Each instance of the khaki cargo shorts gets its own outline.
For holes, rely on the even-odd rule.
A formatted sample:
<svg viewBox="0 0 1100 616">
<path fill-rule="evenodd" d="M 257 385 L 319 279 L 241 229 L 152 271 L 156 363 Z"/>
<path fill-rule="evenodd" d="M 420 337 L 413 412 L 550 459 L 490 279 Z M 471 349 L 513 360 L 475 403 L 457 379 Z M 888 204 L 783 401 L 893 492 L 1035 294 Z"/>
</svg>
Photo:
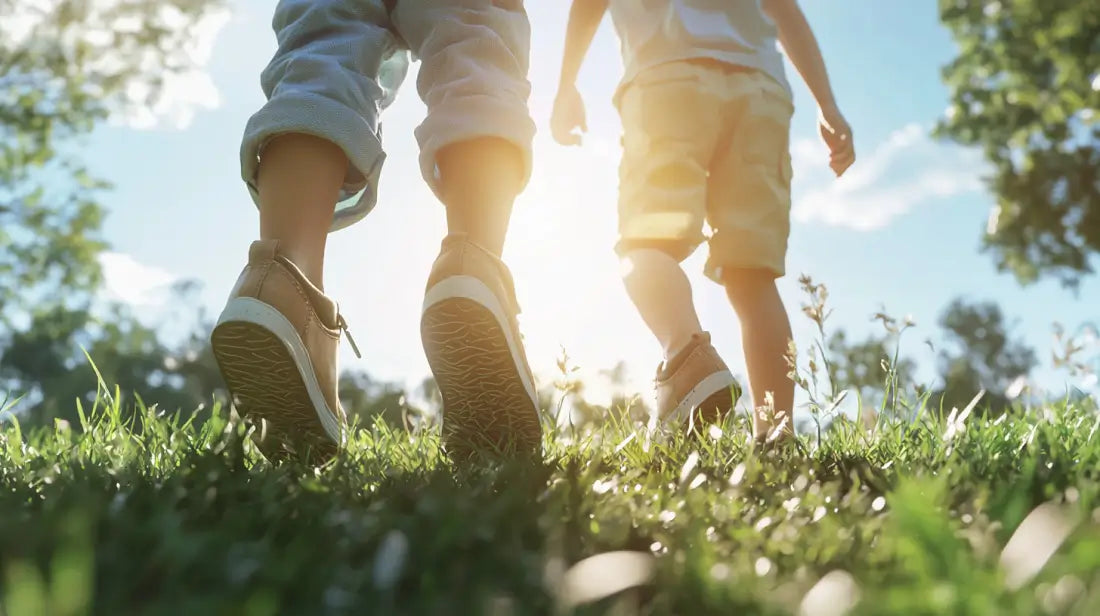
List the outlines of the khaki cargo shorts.
<svg viewBox="0 0 1100 616">
<path fill-rule="evenodd" d="M 790 225 L 791 185 L 790 126 L 794 106 L 785 87 L 759 71 L 715 63 L 673 62 L 644 71 L 625 88 L 618 102 L 623 124 L 623 153 L 620 169 L 619 236 L 617 251 L 621 254 L 640 248 L 660 247 L 681 260 L 690 256 L 703 241 L 710 243 L 705 274 L 720 283 L 729 269 L 764 269 L 783 277 Z M 703 233 L 705 222 L 711 229 L 709 237 Z"/>
</svg>

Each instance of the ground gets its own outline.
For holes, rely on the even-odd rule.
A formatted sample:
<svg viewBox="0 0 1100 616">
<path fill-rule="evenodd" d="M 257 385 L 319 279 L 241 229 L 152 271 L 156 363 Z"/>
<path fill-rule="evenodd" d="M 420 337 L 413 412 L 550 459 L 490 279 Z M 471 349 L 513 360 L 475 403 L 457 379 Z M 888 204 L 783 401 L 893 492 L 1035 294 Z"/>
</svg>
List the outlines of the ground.
<svg viewBox="0 0 1100 616">
<path fill-rule="evenodd" d="M 642 426 L 613 422 L 595 432 L 573 433 L 568 427 L 547 436 L 544 460 L 456 468 L 439 453 L 437 437 L 376 426 L 358 431 L 345 456 L 329 468 L 272 467 L 256 455 L 241 426 L 216 409 L 182 417 L 139 408 L 133 426 L 120 425 L 120 406 L 105 395 L 80 424 L 25 432 L 9 423 L 0 431 L 0 566 L 3 612 L 9 616 L 100 614 L 549 614 L 999 614 L 1099 614 L 1100 606 L 1100 415 L 1073 405 L 1053 404 L 991 421 L 974 412 L 904 424 L 884 420 L 870 433 L 851 424 L 801 435 L 805 456 L 755 454 L 744 442 L 747 426 L 739 418 L 699 440 L 650 441 Z"/>
</svg>

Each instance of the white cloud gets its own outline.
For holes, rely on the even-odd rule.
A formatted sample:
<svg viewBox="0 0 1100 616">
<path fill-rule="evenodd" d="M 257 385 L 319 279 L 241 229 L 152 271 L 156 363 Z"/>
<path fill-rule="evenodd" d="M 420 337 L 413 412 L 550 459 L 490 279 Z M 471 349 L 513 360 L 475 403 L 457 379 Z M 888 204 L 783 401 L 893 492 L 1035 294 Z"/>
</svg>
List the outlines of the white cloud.
<svg viewBox="0 0 1100 616">
<path fill-rule="evenodd" d="M 133 257 L 124 253 L 106 252 L 99 257 L 104 276 L 103 299 L 125 303 L 136 309 L 156 310 L 164 308 L 170 299 L 171 286 L 180 279 L 168 271 L 141 263 Z"/>
<path fill-rule="evenodd" d="M 177 294 L 177 285 L 183 282 L 185 278 L 161 268 L 148 265 L 127 254 L 115 252 L 102 253 L 99 259 L 104 274 L 104 284 L 98 296 L 97 314 L 101 317 L 108 317 L 113 313 L 104 310 L 113 303 L 121 304 L 129 309 L 129 313 L 146 326 L 154 329 L 162 343 L 173 345 L 186 340 L 205 324 L 199 319 L 205 316 L 204 309 L 208 307 L 201 298 L 197 306 L 192 298 L 181 302 L 181 296 Z"/>
<path fill-rule="evenodd" d="M 930 137 L 928 129 L 918 124 L 911 124 L 892 133 L 870 153 L 857 153 L 857 163 L 841 179 L 833 179 L 827 167 L 828 154 L 823 144 L 815 140 L 802 140 L 792 144 L 792 158 L 795 169 L 795 194 L 792 215 L 797 222 L 820 223 L 863 231 L 871 231 L 885 227 L 898 217 L 919 206 L 934 203 L 938 200 L 981 190 L 985 166 L 978 152 L 936 142 Z"/>
<path fill-rule="evenodd" d="M 207 70 L 217 38 L 232 16 L 228 10 L 218 10 L 205 14 L 195 26 L 190 38 L 186 39 L 179 52 L 189 68 L 177 74 L 168 75 L 163 84 L 160 99 L 153 106 L 137 106 L 115 121 L 140 130 L 163 128 L 183 130 L 189 127 L 197 111 L 217 109 L 221 103 L 220 94 Z M 166 24 L 181 23 L 184 18 L 179 12 L 165 7 L 162 11 L 161 20 Z"/>
<path fill-rule="evenodd" d="M 148 86 L 136 85 L 125 93 L 128 101 L 139 104 L 127 105 L 125 111 L 111 118 L 112 123 L 139 129 L 187 129 L 198 110 L 217 108 L 221 103 L 220 95 L 208 72 L 208 67 L 217 38 L 230 19 L 230 11 L 224 8 L 208 12 L 188 31 L 183 27 L 188 21 L 179 10 L 169 5 L 163 5 L 155 16 L 155 24 L 171 33 L 163 45 L 173 53 L 169 65 L 188 67 L 182 71 L 164 75 L 160 99 L 150 106 L 142 102 L 148 91 Z M 66 50 L 75 46 L 77 33 L 102 53 L 88 63 L 88 71 L 115 70 L 124 60 L 129 63 L 135 60 L 136 49 L 112 49 L 113 32 L 136 32 L 143 24 L 137 19 L 112 18 L 111 13 L 123 0 L 90 0 L 87 19 L 77 28 L 69 28 L 63 33 L 60 43 Z M 24 45 L 44 21 L 58 10 L 61 0 L 41 0 L 20 7 L 21 13 L 0 22 L 0 45 L 10 48 Z M 151 54 L 142 54 L 136 65 L 150 71 L 158 70 Z"/>
</svg>

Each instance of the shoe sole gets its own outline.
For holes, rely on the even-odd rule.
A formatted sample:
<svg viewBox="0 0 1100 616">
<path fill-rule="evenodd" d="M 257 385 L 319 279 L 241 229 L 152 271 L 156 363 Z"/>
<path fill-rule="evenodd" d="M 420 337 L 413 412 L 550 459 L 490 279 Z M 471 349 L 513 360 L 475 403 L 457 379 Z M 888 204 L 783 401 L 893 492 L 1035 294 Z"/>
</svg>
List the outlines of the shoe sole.
<svg viewBox="0 0 1100 616">
<path fill-rule="evenodd" d="M 227 306 L 211 336 L 214 355 L 235 405 L 242 416 L 256 423 L 257 429 L 253 439 L 265 457 L 272 461 L 295 459 L 302 462 L 321 463 L 334 457 L 343 443 L 344 434 L 339 422 L 328 408 L 303 342 L 289 321 L 273 307 L 252 298 L 236 298 Z"/>
<path fill-rule="evenodd" d="M 442 396 L 443 406 L 443 441 L 449 455 L 462 459 L 478 453 L 532 453 L 541 446 L 541 433 L 534 385 L 524 368 L 520 348 L 513 336 L 500 303 L 484 283 L 471 276 L 456 276 L 440 282 L 426 293 L 421 323 L 421 331 L 424 350 Z"/>
<path fill-rule="evenodd" d="M 667 425 L 683 425 L 690 429 L 720 422 L 732 409 L 736 401 L 733 391 L 739 389 L 736 380 L 727 369 L 714 373 L 700 381 L 684 398 L 676 408 L 663 422 Z"/>
<path fill-rule="evenodd" d="M 732 410 L 736 401 L 731 387 L 726 387 L 710 396 L 697 406 L 689 417 L 686 428 L 690 432 L 697 432 L 701 429 L 711 425 L 720 424 Z"/>
</svg>

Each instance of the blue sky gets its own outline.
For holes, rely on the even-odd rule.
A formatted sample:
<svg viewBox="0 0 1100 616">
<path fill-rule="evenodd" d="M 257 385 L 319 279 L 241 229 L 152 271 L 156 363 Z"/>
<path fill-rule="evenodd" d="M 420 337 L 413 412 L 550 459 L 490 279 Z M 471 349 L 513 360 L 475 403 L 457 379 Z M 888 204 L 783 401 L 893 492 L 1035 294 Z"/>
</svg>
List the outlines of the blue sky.
<svg viewBox="0 0 1100 616">
<path fill-rule="evenodd" d="M 992 200 L 981 186 L 982 163 L 978 154 L 931 140 L 927 133 L 948 104 L 938 69 L 954 55 L 950 37 L 937 23 L 935 2 L 807 1 L 803 6 L 820 39 L 841 106 L 853 127 L 860 159 L 845 180 L 832 180 L 817 142 L 814 101 L 789 65 L 796 106 L 792 139 L 795 166 L 793 224 L 787 276 L 781 283 L 801 349 L 810 341 L 811 327 L 801 314 L 797 275 L 804 272 L 830 287 L 834 324 L 858 336 L 877 328 L 868 317 L 881 306 L 899 317 L 911 314 L 917 323 L 902 349 L 923 363 L 922 377 L 931 379 L 933 363 L 925 338 L 939 339 L 935 321 L 941 309 L 955 296 L 998 301 L 1045 363 L 1036 376 L 1040 385 L 1061 390 L 1067 377 L 1050 369 L 1051 325 L 1055 319 L 1073 327 L 1092 317 L 1089 308 L 1100 304 L 1100 280 L 1088 280 L 1076 297 L 1051 281 L 1021 289 L 1010 276 L 997 274 L 990 257 L 977 251 Z M 243 264 L 248 245 L 257 233 L 257 214 L 239 177 L 238 142 L 246 120 L 263 102 L 258 76 L 274 49 L 269 0 L 231 0 L 232 14 L 211 31 L 209 55 L 198 49 L 206 73 L 178 85 L 179 101 L 155 122 L 119 123 L 99 129 L 86 145 L 93 169 L 116 184 L 105 200 L 111 212 L 105 227 L 114 252 L 106 258 L 110 294 L 136 303 L 152 319 L 162 307 L 165 284 L 182 277 L 204 281 L 203 303 L 215 314 Z M 519 200 L 505 256 L 514 270 L 534 370 L 551 379 L 560 344 L 589 376 L 624 359 L 637 388 L 646 388 L 660 352 L 631 308 L 620 285 L 613 253 L 619 122 L 609 100 L 621 68 L 616 39 L 606 19 L 581 78 L 591 129 L 583 149 L 564 149 L 551 142 L 546 124 L 555 87 L 568 2 L 528 2 L 533 27 L 532 112 L 539 126 L 531 186 Z M 443 210 L 420 180 L 413 129 L 424 115 L 412 74 L 384 121 L 388 159 L 383 175 L 379 207 L 362 223 L 331 237 L 327 290 L 340 301 L 365 357 L 361 362 L 345 352 L 345 363 L 389 380 L 417 382 L 428 372 L 418 338 L 419 307 L 425 278 L 444 232 Z M 701 277 L 702 250 L 688 261 L 702 318 L 734 370 L 743 373 L 738 326 L 720 288 Z"/>
</svg>

